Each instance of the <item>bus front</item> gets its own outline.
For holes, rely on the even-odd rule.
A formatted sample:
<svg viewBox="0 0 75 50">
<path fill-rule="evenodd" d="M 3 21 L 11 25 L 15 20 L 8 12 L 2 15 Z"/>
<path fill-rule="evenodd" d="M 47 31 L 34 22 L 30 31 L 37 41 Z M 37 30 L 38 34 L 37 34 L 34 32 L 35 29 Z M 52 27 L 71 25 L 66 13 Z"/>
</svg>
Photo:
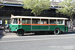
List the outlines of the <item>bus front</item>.
<svg viewBox="0 0 75 50">
<path fill-rule="evenodd" d="M 18 32 L 16 31 L 21 28 L 20 21 L 19 20 L 21 19 L 17 18 L 12 18 L 11 20 L 11 24 L 9 26 L 10 31 L 14 32 Z"/>
</svg>

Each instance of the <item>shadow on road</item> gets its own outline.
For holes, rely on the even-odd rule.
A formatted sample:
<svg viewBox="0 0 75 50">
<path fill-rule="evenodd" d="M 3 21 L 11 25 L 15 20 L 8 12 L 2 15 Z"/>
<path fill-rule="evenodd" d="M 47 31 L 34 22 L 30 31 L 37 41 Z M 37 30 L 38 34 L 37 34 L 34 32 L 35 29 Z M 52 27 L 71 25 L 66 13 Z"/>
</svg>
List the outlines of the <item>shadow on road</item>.
<svg viewBox="0 0 75 50">
<path fill-rule="evenodd" d="M 63 32 L 65 33 L 60 33 L 63 34 L 75 34 L 75 32 Z"/>
<path fill-rule="evenodd" d="M 27 33 L 26 33 L 22 36 L 32 36 L 43 35 L 55 35 L 52 33 L 45 32 L 41 33 L 32 33 L 34 34 L 30 33 L 31 34 Z"/>
<path fill-rule="evenodd" d="M 31 36 L 44 35 L 54 35 L 54 33 L 50 32 L 40 32 L 36 33 L 26 33 L 22 36 Z M 13 36 L 11 35 L 16 36 L 14 35 L 19 36 L 15 33 L 11 32 L 10 33 L 7 29 L 4 34 L 3 32 L 5 31 L 1 30 L 0 31 L 0 39 L 4 36 L 8 36 L 6 35 Z M 65 35 L 68 34 L 66 35 L 71 34 L 75 34 L 75 32 L 65 32 L 58 35 Z"/>
<path fill-rule="evenodd" d="M 42 35 L 54 35 L 54 33 L 51 33 L 45 32 L 41 34 L 41 33 L 34 34 L 36 33 L 32 34 L 28 34 L 24 33 L 26 34 L 22 36 L 31 36 Z M 66 35 L 71 34 L 75 34 L 75 32 L 65 32 L 58 35 L 65 35 L 68 34 Z"/>
</svg>

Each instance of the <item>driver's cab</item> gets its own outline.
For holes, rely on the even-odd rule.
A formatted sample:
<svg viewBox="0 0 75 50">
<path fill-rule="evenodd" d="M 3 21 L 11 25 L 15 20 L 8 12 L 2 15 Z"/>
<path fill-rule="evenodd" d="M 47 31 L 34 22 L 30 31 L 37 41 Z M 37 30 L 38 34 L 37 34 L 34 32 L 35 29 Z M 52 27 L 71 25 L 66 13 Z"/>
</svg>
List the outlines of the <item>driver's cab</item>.
<svg viewBox="0 0 75 50">
<path fill-rule="evenodd" d="M 10 31 L 16 31 L 21 28 L 22 28 L 21 25 L 21 19 L 19 18 L 11 18 L 11 23 L 9 27 L 10 27 Z"/>
</svg>

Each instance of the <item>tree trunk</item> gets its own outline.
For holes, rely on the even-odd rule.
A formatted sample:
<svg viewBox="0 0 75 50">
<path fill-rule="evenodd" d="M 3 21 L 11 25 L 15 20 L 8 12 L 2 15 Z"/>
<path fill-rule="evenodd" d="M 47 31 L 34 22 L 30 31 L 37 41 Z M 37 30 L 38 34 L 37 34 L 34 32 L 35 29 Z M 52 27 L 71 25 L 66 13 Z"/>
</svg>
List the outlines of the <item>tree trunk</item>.
<svg viewBox="0 0 75 50">
<path fill-rule="evenodd" d="M 72 21 L 73 18 L 71 16 L 70 20 L 71 24 L 70 22 L 71 26 L 71 29 L 73 29 L 73 19 Z"/>
<path fill-rule="evenodd" d="M 37 15 L 38 14 L 35 14 L 35 18 Z"/>
</svg>

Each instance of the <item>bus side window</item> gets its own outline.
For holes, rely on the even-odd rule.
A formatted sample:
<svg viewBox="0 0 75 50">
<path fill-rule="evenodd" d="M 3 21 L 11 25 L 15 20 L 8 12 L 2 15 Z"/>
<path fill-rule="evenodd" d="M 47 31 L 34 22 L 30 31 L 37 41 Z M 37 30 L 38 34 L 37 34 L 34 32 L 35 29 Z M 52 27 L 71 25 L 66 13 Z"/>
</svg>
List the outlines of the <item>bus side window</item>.
<svg viewBox="0 0 75 50">
<path fill-rule="evenodd" d="M 47 21 L 44 21 L 44 24 L 47 24 Z"/>
<path fill-rule="evenodd" d="M 31 19 L 22 19 L 22 24 L 31 24 Z"/>
<path fill-rule="evenodd" d="M 40 19 L 32 19 L 32 24 L 40 24 Z"/>
<path fill-rule="evenodd" d="M 27 24 L 31 24 L 31 20 L 29 18 L 27 21 Z"/>
<path fill-rule="evenodd" d="M 41 24 L 43 24 L 43 21 L 41 21 Z"/>
<path fill-rule="evenodd" d="M 63 20 L 59 20 L 58 18 L 57 23 L 58 24 L 63 24 Z"/>
<path fill-rule="evenodd" d="M 25 19 L 22 19 L 22 24 L 25 24 Z"/>
<path fill-rule="evenodd" d="M 56 24 L 56 19 L 50 19 L 50 24 Z"/>
<path fill-rule="evenodd" d="M 48 20 L 42 19 L 41 22 L 41 24 L 48 24 Z"/>
</svg>

